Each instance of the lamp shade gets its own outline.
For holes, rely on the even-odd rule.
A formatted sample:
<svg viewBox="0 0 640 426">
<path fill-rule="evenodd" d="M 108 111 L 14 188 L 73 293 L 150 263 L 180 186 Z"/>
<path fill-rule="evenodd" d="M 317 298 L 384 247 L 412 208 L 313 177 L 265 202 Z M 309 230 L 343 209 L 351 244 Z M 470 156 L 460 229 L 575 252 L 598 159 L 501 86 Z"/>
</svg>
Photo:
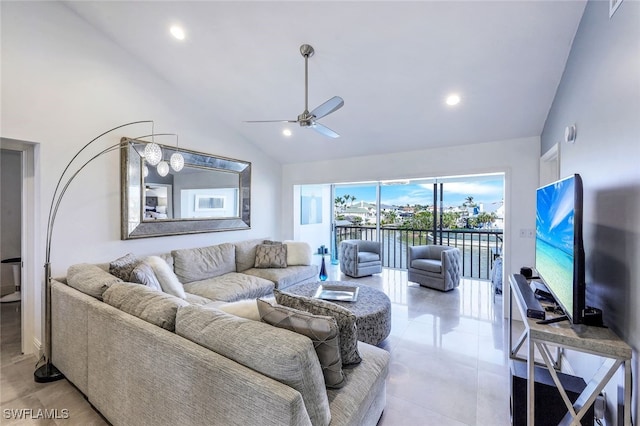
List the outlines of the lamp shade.
<svg viewBox="0 0 640 426">
<path fill-rule="evenodd" d="M 147 144 L 146 145 L 144 151 L 144 156 L 146 161 L 151 165 L 157 165 L 161 161 L 162 157 L 162 150 L 158 144 L 152 142 Z"/>
</svg>

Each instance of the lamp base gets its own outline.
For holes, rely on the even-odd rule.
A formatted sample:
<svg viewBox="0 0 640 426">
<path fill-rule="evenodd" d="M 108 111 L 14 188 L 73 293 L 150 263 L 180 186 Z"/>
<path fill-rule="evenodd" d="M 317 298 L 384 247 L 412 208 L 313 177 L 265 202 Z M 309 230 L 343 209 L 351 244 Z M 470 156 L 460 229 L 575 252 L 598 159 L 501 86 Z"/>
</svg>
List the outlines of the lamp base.
<svg viewBox="0 0 640 426">
<path fill-rule="evenodd" d="M 51 363 L 46 363 L 37 369 L 34 373 L 34 378 L 35 382 L 40 383 L 47 383 L 52 382 L 63 379 L 64 375 Z"/>
</svg>

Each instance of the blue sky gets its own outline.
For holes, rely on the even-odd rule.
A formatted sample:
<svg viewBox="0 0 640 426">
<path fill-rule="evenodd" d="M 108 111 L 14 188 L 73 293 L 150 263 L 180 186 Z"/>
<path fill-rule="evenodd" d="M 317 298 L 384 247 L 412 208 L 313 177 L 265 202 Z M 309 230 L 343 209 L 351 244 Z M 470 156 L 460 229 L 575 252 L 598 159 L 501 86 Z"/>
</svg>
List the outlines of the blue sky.
<svg viewBox="0 0 640 426">
<path fill-rule="evenodd" d="M 474 202 L 487 204 L 500 203 L 503 199 L 503 176 L 484 176 L 480 178 L 470 177 L 444 183 L 444 207 L 462 205 L 468 196 L 473 196 Z M 381 190 L 381 199 L 383 204 L 398 205 L 433 204 L 433 183 L 411 183 L 402 185 L 382 185 Z M 356 201 L 375 202 L 376 189 L 375 184 L 362 184 L 355 186 L 351 185 L 345 186 L 336 185 L 336 196 L 351 195 L 356 196 Z"/>
</svg>

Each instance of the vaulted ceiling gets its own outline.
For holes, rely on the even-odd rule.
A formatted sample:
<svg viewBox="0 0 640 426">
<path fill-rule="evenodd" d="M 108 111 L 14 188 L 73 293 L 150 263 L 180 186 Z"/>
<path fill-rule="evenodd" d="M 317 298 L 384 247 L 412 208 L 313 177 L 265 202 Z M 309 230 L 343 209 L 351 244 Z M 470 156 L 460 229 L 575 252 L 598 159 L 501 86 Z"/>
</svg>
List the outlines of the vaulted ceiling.
<svg viewBox="0 0 640 426">
<path fill-rule="evenodd" d="M 582 1 L 418 1 L 280 2 L 96 1 L 64 2 L 97 29 L 145 63 L 208 114 L 283 163 L 300 162 L 461 145 L 540 135 L 564 68 L 586 2 Z M 309 110 L 338 94 L 344 99 L 344 107 L 318 121 L 341 135 L 334 140 L 295 123 L 243 123 L 247 120 L 295 120 L 304 109 L 304 60 L 298 48 L 306 42 L 314 47 L 315 53 L 309 60 Z M 176 23 L 182 26 L 187 36 L 181 42 L 172 37 L 168 28 Z M 460 94 L 460 104 L 448 107 L 444 99 L 451 93 Z M 292 136 L 282 135 L 285 128 L 292 130 Z"/>
</svg>

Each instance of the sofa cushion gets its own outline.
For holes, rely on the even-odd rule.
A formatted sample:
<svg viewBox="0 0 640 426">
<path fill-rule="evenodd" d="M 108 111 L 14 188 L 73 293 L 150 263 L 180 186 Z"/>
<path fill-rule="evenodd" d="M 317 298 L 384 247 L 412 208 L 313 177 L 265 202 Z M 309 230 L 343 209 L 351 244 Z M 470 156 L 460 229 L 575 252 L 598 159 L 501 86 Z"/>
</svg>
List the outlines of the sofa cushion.
<svg viewBox="0 0 640 426">
<path fill-rule="evenodd" d="M 233 243 L 235 248 L 236 264 L 236 272 L 243 272 L 248 269 L 253 268 L 255 264 L 256 247 L 264 242 L 264 238 L 249 240 Z"/>
<path fill-rule="evenodd" d="M 346 425 L 344 424 L 359 425 L 370 424 L 374 425 L 378 422 L 380 413 L 384 410 L 385 396 L 385 382 L 388 375 L 390 355 L 386 350 L 359 341 L 358 348 L 362 356 L 362 362 L 357 367 L 344 369 L 345 381 L 349 384 L 341 389 L 327 389 L 332 417 L 332 424 Z M 423 421 L 422 424 L 433 424 L 428 421 Z"/>
<path fill-rule="evenodd" d="M 358 252 L 358 263 L 364 263 L 369 262 L 380 261 L 380 256 L 378 253 L 370 252 Z"/>
<path fill-rule="evenodd" d="M 187 283 L 215 277 L 231 272 L 235 272 L 236 268 L 235 255 L 235 248 L 233 244 L 227 243 L 200 248 L 173 250 L 172 255 L 174 259 L 174 270 L 179 279 L 183 283 Z"/>
<path fill-rule="evenodd" d="M 317 280 L 318 273 L 318 269 L 316 265 L 312 265 L 308 266 L 289 266 L 286 268 L 253 268 L 245 271 L 243 273 L 268 280 L 274 283 L 276 289 L 283 289 L 295 284 L 301 283 L 310 280 Z"/>
<path fill-rule="evenodd" d="M 115 283 L 106 290 L 104 294 L 104 302 L 114 307 L 148 322 L 170 331 L 174 331 L 176 314 L 179 306 L 189 306 L 187 301 L 165 293 L 159 292 L 148 287 L 129 283 Z"/>
<path fill-rule="evenodd" d="M 442 272 L 442 264 L 440 260 L 428 259 L 416 259 L 411 262 L 411 267 L 417 269 L 423 270 L 429 272 L 436 273 L 438 274 Z"/>
<path fill-rule="evenodd" d="M 123 282 L 120 278 L 116 277 L 105 270 L 95 265 L 83 263 L 70 266 L 67 272 L 67 284 L 77 290 L 101 300 L 103 299 L 103 293 L 114 283 Z"/>
<path fill-rule="evenodd" d="M 224 275 L 208 279 L 184 284 L 184 288 L 186 292 L 201 296 L 213 300 L 232 302 L 243 299 L 256 298 L 270 295 L 274 288 L 273 282 L 257 277 L 241 273 L 232 272 Z"/>
<path fill-rule="evenodd" d="M 289 330 L 309 337 L 312 341 L 322 369 L 325 381 L 325 385 L 329 388 L 340 388 L 345 384 L 340 353 L 339 336 L 337 324 L 333 317 L 321 316 L 279 305 L 263 299 L 258 299 L 257 304 L 261 320 L 271 325 Z"/>
<path fill-rule="evenodd" d="M 287 268 L 287 246 L 283 244 L 259 244 L 256 248 L 255 268 Z"/>
<path fill-rule="evenodd" d="M 337 322 L 340 334 L 340 344 L 342 361 L 344 365 L 356 364 L 362 361 L 358 351 L 356 317 L 352 312 L 341 306 L 324 300 L 307 297 L 284 292 L 278 290 L 274 290 L 275 297 L 277 302 L 282 305 L 309 312 L 313 314 L 333 317 Z"/>
<path fill-rule="evenodd" d="M 196 306 L 188 306 L 179 308 L 176 321 L 176 333 L 215 352 L 291 387 L 300 392 L 313 425 L 328 425 L 331 418 L 328 399 L 321 368 L 311 340 L 304 336 L 260 322 L 253 321 L 231 315 L 215 309 Z"/>
<path fill-rule="evenodd" d="M 305 242 L 293 241 L 284 241 L 284 243 L 287 247 L 287 266 L 298 265 L 311 265 L 312 258 L 312 254 L 310 245 Z"/>
<path fill-rule="evenodd" d="M 132 271 L 135 267 L 140 261 L 138 257 L 131 253 L 130 253 L 113 261 L 109 263 L 109 273 L 119 278 L 124 281 L 130 281 L 130 275 Z"/>
</svg>

